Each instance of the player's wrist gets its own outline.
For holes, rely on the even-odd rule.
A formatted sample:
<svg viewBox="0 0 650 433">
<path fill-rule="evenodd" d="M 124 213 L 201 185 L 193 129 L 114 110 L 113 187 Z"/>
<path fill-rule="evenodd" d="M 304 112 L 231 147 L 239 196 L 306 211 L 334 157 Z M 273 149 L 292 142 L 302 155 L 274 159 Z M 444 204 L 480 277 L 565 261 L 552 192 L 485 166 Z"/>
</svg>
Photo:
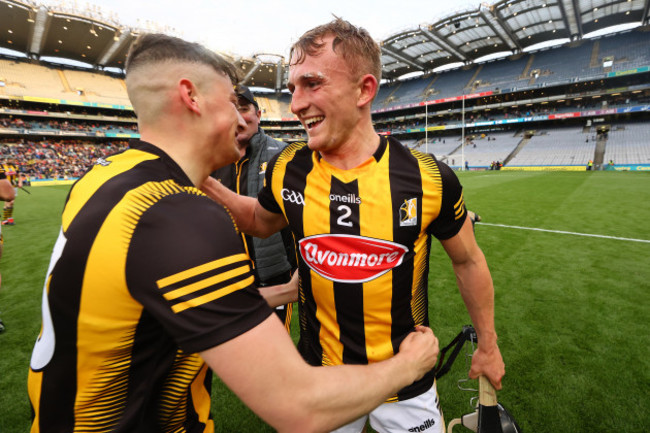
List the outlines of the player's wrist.
<svg viewBox="0 0 650 433">
<path fill-rule="evenodd" d="M 477 346 L 480 350 L 489 351 L 494 350 L 497 346 L 497 341 L 498 337 L 495 331 L 487 331 L 479 332 L 477 331 L 478 344 Z"/>
<path fill-rule="evenodd" d="M 397 354 L 374 365 L 378 367 L 381 366 L 383 371 L 380 373 L 380 377 L 390 377 L 393 385 L 398 390 L 409 385 L 415 381 L 414 362 L 406 353 L 398 352 Z"/>
</svg>

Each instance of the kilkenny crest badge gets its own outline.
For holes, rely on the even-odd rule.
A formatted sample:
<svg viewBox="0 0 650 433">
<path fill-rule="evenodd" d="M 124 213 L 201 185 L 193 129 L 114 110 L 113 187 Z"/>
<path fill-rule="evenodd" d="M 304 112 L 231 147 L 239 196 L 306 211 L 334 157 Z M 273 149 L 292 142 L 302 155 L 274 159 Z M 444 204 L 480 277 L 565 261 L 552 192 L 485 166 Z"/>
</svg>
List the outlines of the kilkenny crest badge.
<svg viewBox="0 0 650 433">
<path fill-rule="evenodd" d="M 260 175 L 265 174 L 266 170 L 267 170 L 268 162 L 262 162 L 260 165 L 259 169 L 259 173 Z"/>
<path fill-rule="evenodd" d="M 409 199 L 405 199 L 403 204 L 400 207 L 399 214 L 400 212 L 400 226 L 413 226 L 417 225 L 417 198 L 413 198 Z"/>
</svg>

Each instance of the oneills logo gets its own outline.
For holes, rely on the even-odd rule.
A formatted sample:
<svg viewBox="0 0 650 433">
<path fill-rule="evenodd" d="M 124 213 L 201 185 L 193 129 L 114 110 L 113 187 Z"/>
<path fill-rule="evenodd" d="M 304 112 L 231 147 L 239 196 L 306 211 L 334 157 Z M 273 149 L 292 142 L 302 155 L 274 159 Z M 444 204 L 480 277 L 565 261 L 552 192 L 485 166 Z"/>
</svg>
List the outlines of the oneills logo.
<svg viewBox="0 0 650 433">
<path fill-rule="evenodd" d="M 403 201 L 405 202 L 400 206 L 399 214 L 400 212 L 400 226 L 413 226 L 417 225 L 417 198 L 413 198 L 409 199 Z"/>
<path fill-rule="evenodd" d="M 360 204 L 361 204 L 361 198 L 353 194 L 340 195 L 336 194 L 330 194 L 329 198 L 331 202 L 332 201 L 337 201 L 345 203 Z"/>
<path fill-rule="evenodd" d="M 336 282 L 353 283 L 363 283 L 374 279 L 400 265 L 408 249 L 402 245 L 387 241 L 359 236 L 328 234 L 307 237 L 299 240 L 299 248 L 302 258 L 311 269 L 323 277 Z"/>
</svg>

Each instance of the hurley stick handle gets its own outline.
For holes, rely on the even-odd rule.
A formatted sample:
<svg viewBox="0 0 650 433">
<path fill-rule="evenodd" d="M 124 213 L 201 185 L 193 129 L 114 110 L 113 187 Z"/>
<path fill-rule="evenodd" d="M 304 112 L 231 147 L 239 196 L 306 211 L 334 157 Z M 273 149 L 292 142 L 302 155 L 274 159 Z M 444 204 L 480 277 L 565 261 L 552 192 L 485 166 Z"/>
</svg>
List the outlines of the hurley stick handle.
<svg viewBox="0 0 650 433">
<path fill-rule="evenodd" d="M 485 406 L 497 406 L 497 398 L 496 391 L 486 376 L 479 376 L 479 401 L 480 405 Z"/>
</svg>

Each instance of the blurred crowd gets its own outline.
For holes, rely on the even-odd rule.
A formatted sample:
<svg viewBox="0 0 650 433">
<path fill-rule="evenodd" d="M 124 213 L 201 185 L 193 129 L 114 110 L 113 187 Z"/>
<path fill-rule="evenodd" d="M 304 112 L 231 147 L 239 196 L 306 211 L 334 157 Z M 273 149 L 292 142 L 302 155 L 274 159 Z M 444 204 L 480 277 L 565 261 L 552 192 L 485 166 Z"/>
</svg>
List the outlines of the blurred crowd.
<svg viewBox="0 0 650 433">
<path fill-rule="evenodd" d="M 137 133 L 137 124 L 128 122 L 120 123 L 110 123 L 86 120 L 76 120 L 72 121 L 55 119 L 48 119 L 24 118 L 13 116 L 4 116 L 0 118 L 0 128 L 5 128 L 18 130 L 25 133 L 29 130 L 80 132 L 91 133 L 105 133 L 109 132 L 118 133 Z"/>
<path fill-rule="evenodd" d="M 0 143 L 0 160 L 15 165 L 18 173 L 28 176 L 31 180 L 46 179 L 64 179 L 77 178 L 83 174 L 100 158 L 104 158 L 128 147 L 128 142 L 118 140 L 101 143 L 92 143 L 86 140 L 47 140 L 33 141 L 22 139 L 3 139 Z"/>
</svg>

